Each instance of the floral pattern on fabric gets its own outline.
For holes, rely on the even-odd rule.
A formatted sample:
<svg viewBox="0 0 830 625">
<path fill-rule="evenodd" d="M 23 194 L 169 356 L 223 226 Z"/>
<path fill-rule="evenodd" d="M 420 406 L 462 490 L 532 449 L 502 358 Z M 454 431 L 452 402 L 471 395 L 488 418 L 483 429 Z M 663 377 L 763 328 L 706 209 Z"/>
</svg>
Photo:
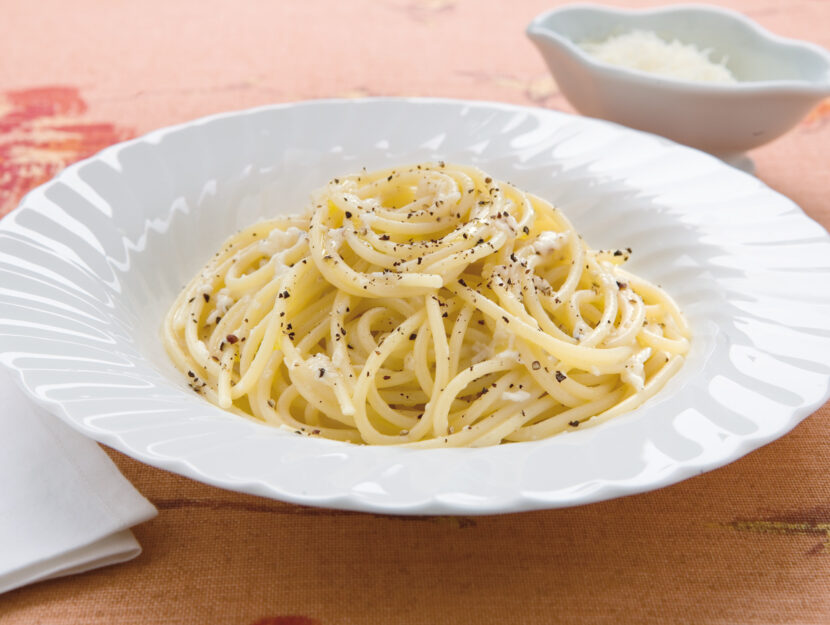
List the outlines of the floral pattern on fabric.
<svg viewBox="0 0 830 625">
<path fill-rule="evenodd" d="M 12 210 L 29 190 L 47 181 L 67 165 L 93 154 L 107 146 L 127 138 L 131 133 L 112 124 L 89 121 L 83 118 L 87 107 L 77 88 L 69 86 L 47 86 L 18 90 L 0 92 L 0 218 Z"/>
</svg>

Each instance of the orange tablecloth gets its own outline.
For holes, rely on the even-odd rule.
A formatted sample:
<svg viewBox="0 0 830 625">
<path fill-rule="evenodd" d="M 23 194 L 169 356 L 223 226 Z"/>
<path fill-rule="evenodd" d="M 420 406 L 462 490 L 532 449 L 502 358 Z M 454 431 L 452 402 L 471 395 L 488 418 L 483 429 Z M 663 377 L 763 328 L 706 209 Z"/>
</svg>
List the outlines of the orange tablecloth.
<svg viewBox="0 0 830 625">
<path fill-rule="evenodd" d="M 830 406 L 825 406 L 786 437 L 722 469 L 659 491 L 574 509 L 477 518 L 397 518 L 305 508 L 218 490 L 138 463 L 111 450 L 122 471 L 161 511 L 156 519 L 134 529 L 145 553 L 133 562 L 78 576 L 42 583 L 0 596 L 0 624 L 178 623 L 264 625 L 316 625 L 390 623 L 829 623 L 830 611 Z M 0 216 L 12 208 L 27 189 L 45 180 L 68 163 L 123 138 L 213 112 L 274 102 L 336 96 L 423 95 L 495 100 L 569 110 L 522 29 L 534 15 L 556 3 L 551 0 L 311 0 L 288 2 L 41 0 L 5 0 L 0 13 Z M 826 226 L 830 225 L 830 104 L 825 103 L 791 134 L 753 153 L 758 176 Z M 779 34 L 810 40 L 830 48 L 830 1 L 735 0 L 721 3 L 739 9 Z"/>
</svg>

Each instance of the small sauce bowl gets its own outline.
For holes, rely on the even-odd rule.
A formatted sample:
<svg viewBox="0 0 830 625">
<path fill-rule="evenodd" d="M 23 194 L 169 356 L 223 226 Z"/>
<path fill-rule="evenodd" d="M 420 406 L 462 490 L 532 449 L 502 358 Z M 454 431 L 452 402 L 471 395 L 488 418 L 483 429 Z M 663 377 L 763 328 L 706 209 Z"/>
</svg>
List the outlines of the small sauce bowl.
<svg viewBox="0 0 830 625">
<path fill-rule="evenodd" d="M 646 10 L 620 10 L 597 5 L 576 4 L 542 13 L 528 25 L 527 34 L 543 55 L 563 94 L 580 113 L 651 132 L 711 153 L 740 167 L 752 166 L 743 153 L 768 142 L 790 130 L 830 93 L 830 53 L 816 45 L 774 35 L 738 12 L 704 5 L 683 5 Z M 723 58 L 738 83 L 696 82 L 651 74 L 614 65 L 596 59 L 578 45 L 585 41 L 599 41 L 633 30 L 648 30 L 669 41 L 675 39 L 703 50 L 711 49 L 710 59 L 719 63 Z"/>
</svg>

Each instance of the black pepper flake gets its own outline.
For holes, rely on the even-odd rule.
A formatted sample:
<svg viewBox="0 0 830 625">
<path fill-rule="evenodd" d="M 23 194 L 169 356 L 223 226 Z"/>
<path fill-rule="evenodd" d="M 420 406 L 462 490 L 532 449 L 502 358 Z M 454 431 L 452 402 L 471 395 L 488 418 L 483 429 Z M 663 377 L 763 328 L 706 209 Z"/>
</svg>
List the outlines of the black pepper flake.
<svg viewBox="0 0 830 625">
<path fill-rule="evenodd" d="M 195 378 L 195 373 L 193 371 L 189 370 L 188 369 L 187 375 L 192 378 Z"/>
<path fill-rule="evenodd" d="M 623 254 L 624 253 L 620 250 L 615 250 L 613 254 L 615 256 L 622 256 Z"/>
<path fill-rule="evenodd" d="M 492 182 L 492 178 L 490 177 L 486 177 L 484 182 L 488 184 Z"/>
<path fill-rule="evenodd" d="M 578 427 L 580 424 L 580 422 L 575 420 L 571 421 L 570 420 L 569 425 L 572 427 Z"/>
<path fill-rule="evenodd" d="M 286 290 L 281 293 L 281 298 L 282 296 L 285 300 L 286 299 L 290 297 L 290 293 Z"/>
<path fill-rule="evenodd" d="M 557 370 L 555 373 L 555 377 L 558 383 L 559 381 L 560 383 L 566 379 L 566 375 L 561 372 L 562 371 Z"/>
<path fill-rule="evenodd" d="M 541 368 L 541 364 L 540 362 L 536 360 L 531 363 L 531 368 L 534 370 L 538 370 Z"/>
<path fill-rule="evenodd" d="M 502 320 L 506 323 L 509 323 L 509 319 L 505 316 L 502 316 Z"/>
<path fill-rule="evenodd" d="M 383 378 L 384 380 L 388 380 L 392 378 L 391 377 L 390 375 L 384 375 Z"/>
<path fill-rule="evenodd" d="M 203 296 L 204 300 L 206 303 L 210 301 L 210 295 L 207 293 L 203 293 Z"/>
<path fill-rule="evenodd" d="M 388 241 L 390 238 L 391 237 L 387 234 L 384 234 L 379 237 L 381 241 Z"/>
<path fill-rule="evenodd" d="M 239 340 L 237 336 L 233 334 L 228 334 L 226 337 L 226 341 L 231 344 L 235 344 Z"/>
<path fill-rule="evenodd" d="M 524 234 L 529 234 L 529 228 L 526 226 L 524 226 L 523 229 Z"/>
<path fill-rule="evenodd" d="M 417 337 L 417 333 L 413 333 L 409 335 L 409 340 L 415 340 Z"/>
<path fill-rule="evenodd" d="M 192 303 L 195 299 L 195 297 L 191 297 L 188 301 L 188 303 Z"/>
<path fill-rule="evenodd" d="M 345 214 L 346 218 L 350 218 L 352 217 L 352 213 L 350 211 L 346 211 Z"/>
<path fill-rule="evenodd" d="M 391 181 L 391 180 L 393 177 L 394 176 L 390 174 L 387 178 L 387 181 Z"/>
<path fill-rule="evenodd" d="M 467 286 L 466 282 L 462 279 L 458 279 L 458 283 L 463 286 L 465 287 Z"/>
<path fill-rule="evenodd" d="M 318 377 L 323 378 L 326 372 L 325 368 L 319 368 Z"/>
</svg>

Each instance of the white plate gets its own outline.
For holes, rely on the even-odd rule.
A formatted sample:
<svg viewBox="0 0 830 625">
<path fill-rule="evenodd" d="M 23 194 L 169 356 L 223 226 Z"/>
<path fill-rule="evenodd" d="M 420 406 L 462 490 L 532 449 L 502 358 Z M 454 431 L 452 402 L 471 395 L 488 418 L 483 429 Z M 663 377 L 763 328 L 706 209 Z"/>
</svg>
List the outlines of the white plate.
<svg viewBox="0 0 830 625">
<path fill-rule="evenodd" d="M 539 109 L 457 101 L 382 99 L 299 103 L 219 115 L 159 131 L 113 147 L 70 168 L 26 197 L 20 208 L 0 222 L 0 357 L 37 401 L 83 433 L 144 462 L 221 487 L 304 504 L 400 514 L 487 513 L 576 505 L 658 488 L 723 465 L 786 433 L 827 399 L 830 374 L 830 237 L 792 202 L 714 158 L 652 136 L 600 122 Z M 301 210 L 310 191 L 339 174 L 430 159 L 470 163 L 554 202 L 570 217 L 592 247 L 634 247 L 631 268 L 665 287 L 681 303 L 693 328 L 693 349 L 685 367 L 654 399 L 636 411 L 600 426 L 540 441 L 479 449 L 414 450 L 357 446 L 301 437 L 239 418 L 208 404 L 169 363 L 158 337 L 162 316 L 177 292 L 232 231 L 268 215 Z"/>
</svg>

